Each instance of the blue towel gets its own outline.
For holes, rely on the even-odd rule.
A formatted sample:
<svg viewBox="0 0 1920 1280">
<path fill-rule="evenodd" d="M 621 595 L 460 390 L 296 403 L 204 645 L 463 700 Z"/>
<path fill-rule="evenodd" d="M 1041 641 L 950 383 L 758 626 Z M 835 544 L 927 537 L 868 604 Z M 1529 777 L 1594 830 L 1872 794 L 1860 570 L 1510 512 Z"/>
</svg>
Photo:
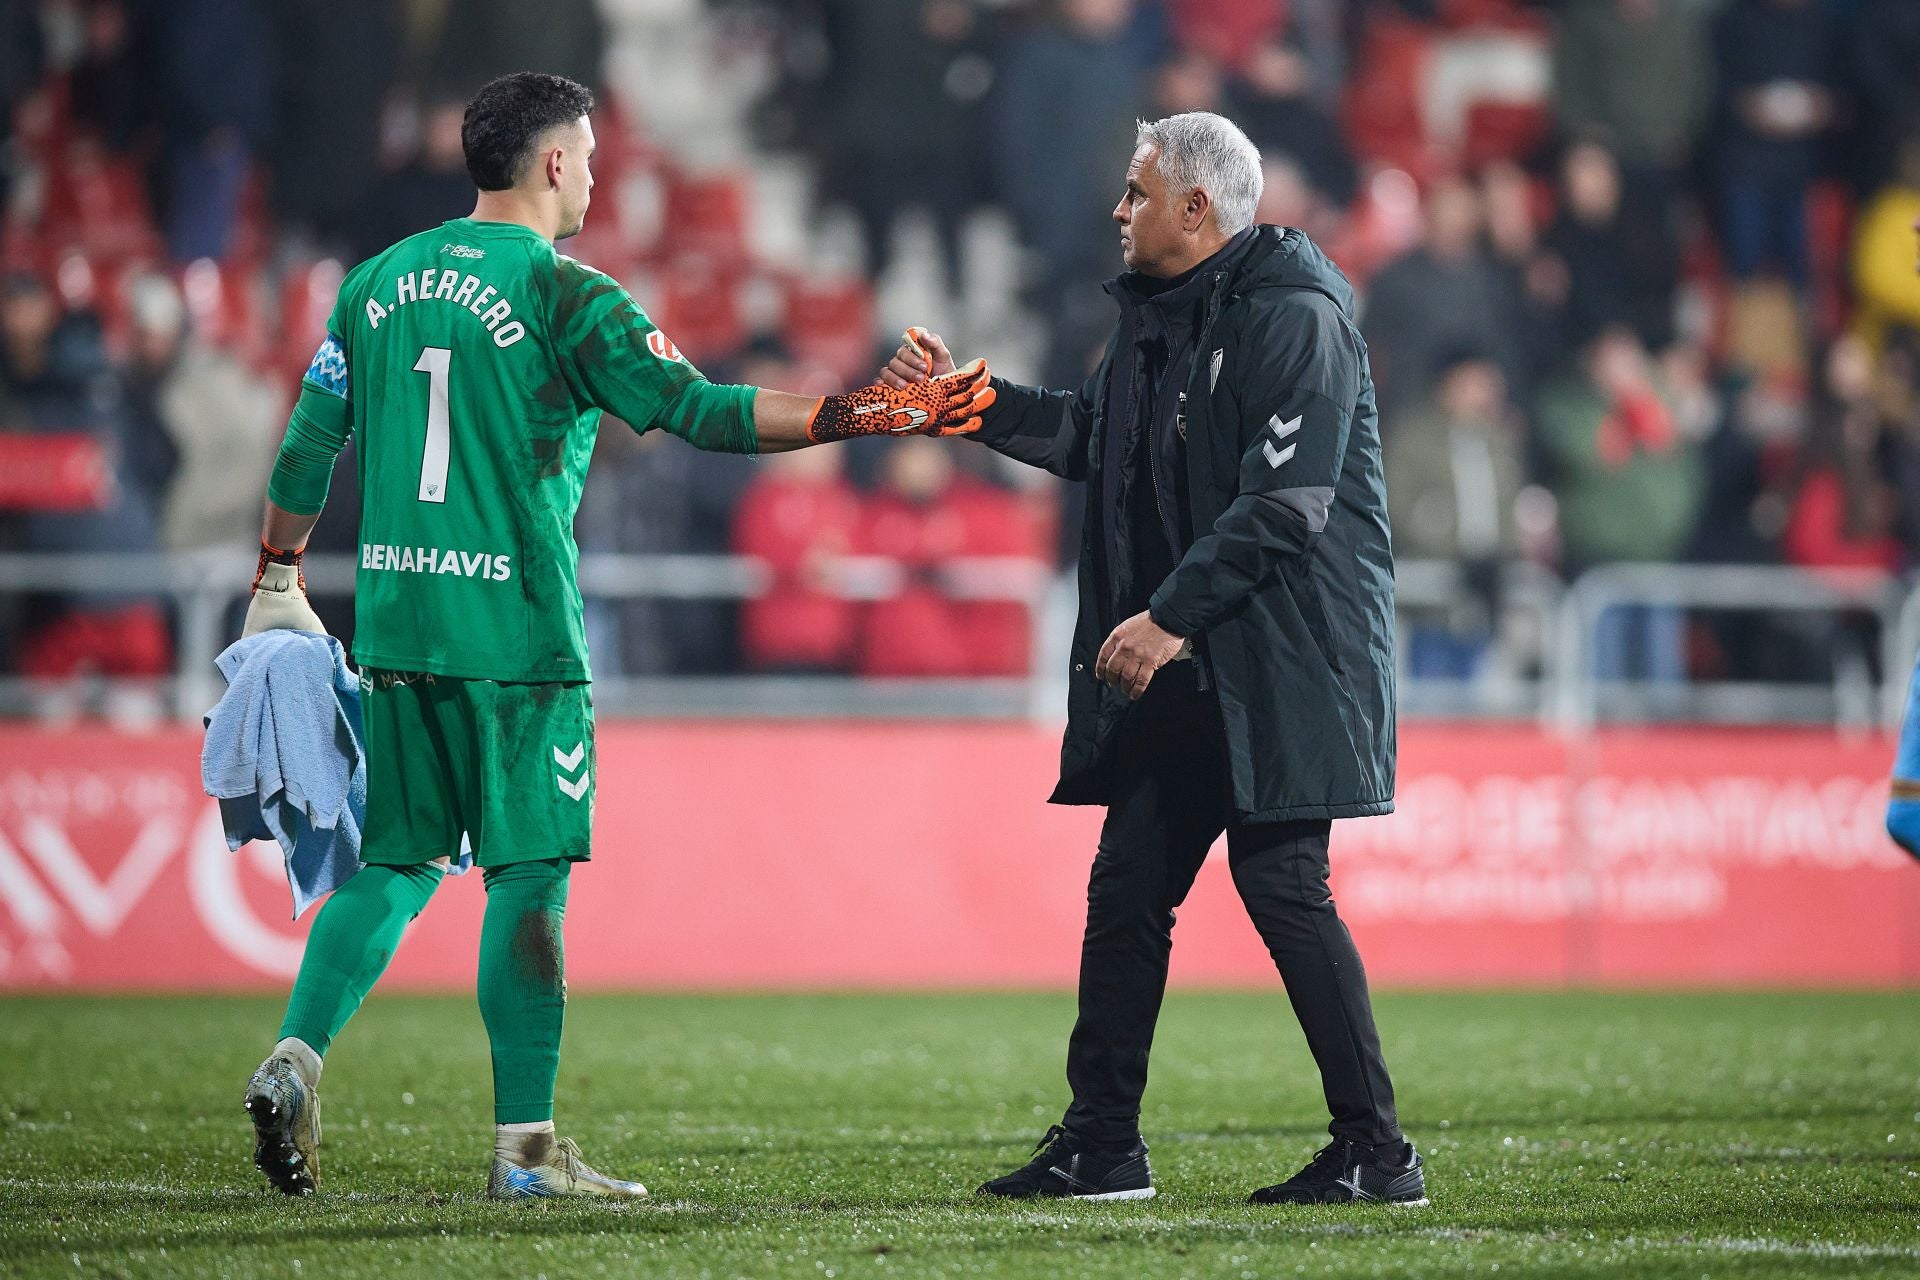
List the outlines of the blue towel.
<svg viewBox="0 0 1920 1280">
<path fill-rule="evenodd" d="M 1886 817 L 1886 827 L 1893 840 L 1911 854 L 1920 857 L 1920 671 L 1916 671 L 1915 677 L 1910 685 L 1907 706 L 1898 743 L 1891 782 L 1891 794 Z"/>
<path fill-rule="evenodd" d="M 205 719 L 202 773 L 204 791 L 219 801 L 229 848 L 236 850 L 252 839 L 274 839 L 282 847 L 296 920 L 310 905 L 335 889 L 357 871 L 366 803 L 366 780 L 359 684 L 337 639 L 315 633 L 276 629 L 239 640 L 215 660 L 229 688 Z M 456 874 L 471 866 L 471 855 L 463 847 Z"/>
</svg>

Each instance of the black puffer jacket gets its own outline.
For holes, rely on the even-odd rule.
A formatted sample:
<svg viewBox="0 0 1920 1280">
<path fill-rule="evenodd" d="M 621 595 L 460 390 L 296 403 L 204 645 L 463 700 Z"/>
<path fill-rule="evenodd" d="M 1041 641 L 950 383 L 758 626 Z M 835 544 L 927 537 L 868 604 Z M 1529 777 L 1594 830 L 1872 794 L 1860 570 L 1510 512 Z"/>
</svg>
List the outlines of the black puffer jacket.
<svg viewBox="0 0 1920 1280">
<path fill-rule="evenodd" d="M 1186 496 L 1196 540 L 1151 598 L 1150 613 L 1167 630 L 1193 638 L 1204 679 L 1218 693 L 1228 741 L 1237 822 L 1375 815 L 1392 810 L 1396 745 L 1392 565 L 1374 390 L 1363 341 L 1354 322 L 1352 289 L 1340 271 L 1298 230 L 1266 226 L 1215 267 L 1187 390 Z M 1057 804 L 1107 803 L 1108 746 L 1129 705 L 1126 696 L 1097 682 L 1093 673 L 1099 648 L 1119 620 L 1096 502 L 1090 503 L 1079 568 L 1080 598 Z M 1009 457 L 1091 484 L 1089 494 L 1101 495 L 1104 389 L 1116 360 L 1133 358 L 1117 336 L 1100 368 L 1077 394 L 997 383 L 998 399 L 977 439 Z"/>
</svg>

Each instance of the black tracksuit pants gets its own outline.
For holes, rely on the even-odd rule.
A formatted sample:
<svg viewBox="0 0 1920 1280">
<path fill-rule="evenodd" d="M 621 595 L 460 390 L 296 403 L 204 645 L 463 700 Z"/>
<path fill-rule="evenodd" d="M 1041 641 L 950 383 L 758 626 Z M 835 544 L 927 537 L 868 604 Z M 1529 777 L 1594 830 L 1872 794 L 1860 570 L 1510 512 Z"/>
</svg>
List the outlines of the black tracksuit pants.
<svg viewBox="0 0 1920 1280">
<path fill-rule="evenodd" d="M 1079 1013 L 1069 1046 L 1067 1075 L 1074 1097 L 1063 1122 L 1076 1136 L 1093 1145 L 1129 1144 L 1137 1137 L 1150 1048 L 1167 978 L 1175 908 L 1184 900 L 1214 840 L 1225 830 L 1233 881 L 1280 974 L 1320 1072 L 1334 1137 L 1375 1144 L 1399 1140 L 1391 1083 L 1381 1052 L 1361 960 L 1328 890 L 1329 821 L 1234 824 L 1224 731 L 1215 694 L 1198 690 L 1191 662 L 1164 666 L 1126 717 L 1114 746 L 1112 797 L 1090 878 L 1079 987 Z"/>
</svg>

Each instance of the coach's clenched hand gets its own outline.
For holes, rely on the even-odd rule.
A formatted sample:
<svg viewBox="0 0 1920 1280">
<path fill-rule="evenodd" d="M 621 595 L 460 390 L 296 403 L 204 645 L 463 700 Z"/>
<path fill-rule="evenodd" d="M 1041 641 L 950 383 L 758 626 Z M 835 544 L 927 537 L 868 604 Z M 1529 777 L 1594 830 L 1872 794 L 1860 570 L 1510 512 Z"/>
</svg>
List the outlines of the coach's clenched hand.
<svg viewBox="0 0 1920 1280">
<path fill-rule="evenodd" d="M 952 372 L 957 368 L 954 357 L 940 336 L 915 325 L 905 331 L 901 345 L 892 359 L 879 375 L 879 380 L 886 385 L 898 389 Z"/>
<path fill-rule="evenodd" d="M 1125 691 L 1131 700 L 1141 697 L 1157 670 L 1180 655 L 1186 641 L 1160 627 L 1144 610 L 1119 624 L 1103 644 L 1095 668 L 1095 677 Z"/>
</svg>

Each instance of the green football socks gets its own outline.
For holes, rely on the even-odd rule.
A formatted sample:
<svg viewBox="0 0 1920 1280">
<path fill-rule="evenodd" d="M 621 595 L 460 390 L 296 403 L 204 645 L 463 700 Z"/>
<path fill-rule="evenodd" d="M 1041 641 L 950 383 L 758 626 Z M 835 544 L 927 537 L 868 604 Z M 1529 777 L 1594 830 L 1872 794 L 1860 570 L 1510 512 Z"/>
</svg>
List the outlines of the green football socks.
<svg viewBox="0 0 1920 1280">
<path fill-rule="evenodd" d="M 312 928 L 280 1033 L 281 1039 L 298 1038 L 323 1057 L 331 1042 L 359 1007 L 390 961 L 408 923 L 422 911 L 445 874 L 443 867 L 430 863 L 412 866 L 367 865 L 352 876 L 324 902 Z"/>
<path fill-rule="evenodd" d="M 488 897 L 481 936 L 478 987 L 479 1002 L 492 1050 L 497 1124 L 535 1123 L 552 1119 L 565 1001 L 563 926 L 571 863 L 556 859 L 511 864 L 483 871 Z"/>
<path fill-rule="evenodd" d="M 563 927 L 571 863 L 556 859 L 512 864 L 483 870 L 488 897 L 481 937 L 478 991 L 479 1003 L 492 1048 L 497 1124 L 530 1124 L 551 1120 L 565 1004 Z M 279 1036 L 299 1040 L 322 1057 L 388 965 L 408 923 L 423 910 L 446 872 L 432 863 L 414 866 L 366 865 L 327 899 L 314 923 Z"/>
</svg>

